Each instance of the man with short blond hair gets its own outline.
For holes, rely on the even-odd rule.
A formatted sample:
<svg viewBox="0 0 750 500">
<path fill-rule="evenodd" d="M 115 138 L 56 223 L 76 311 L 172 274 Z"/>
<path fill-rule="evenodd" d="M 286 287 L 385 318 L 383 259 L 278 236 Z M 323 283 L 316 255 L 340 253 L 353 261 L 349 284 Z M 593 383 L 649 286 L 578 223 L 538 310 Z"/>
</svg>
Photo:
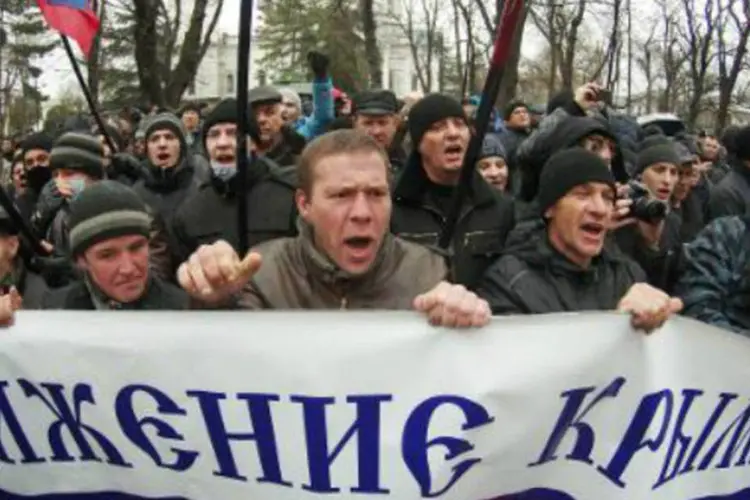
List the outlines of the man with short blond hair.
<svg viewBox="0 0 750 500">
<path fill-rule="evenodd" d="M 443 281 L 447 271 L 442 258 L 427 249 L 392 236 L 388 231 L 391 209 L 388 162 L 382 149 L 372 137 L 350 130 L 339 130 L 320 137 L 309 144 L 301 156 L 299 169 L 300 187 L 295 194 L 295 202 L 300 214 L 300 236 L 271 241 L 258 246 L 241 261 L 230 245 L 222 241 L 198 249 L 178 270 L 178 281 L 194 299 L 210 305 L 254 309 L 415 309 L 427 315 L 431 322 L 445 326 L 465 327 L 483 325 L 489 320 L 489 309 L 486 303 L 464 288 Z"/>
</svg>

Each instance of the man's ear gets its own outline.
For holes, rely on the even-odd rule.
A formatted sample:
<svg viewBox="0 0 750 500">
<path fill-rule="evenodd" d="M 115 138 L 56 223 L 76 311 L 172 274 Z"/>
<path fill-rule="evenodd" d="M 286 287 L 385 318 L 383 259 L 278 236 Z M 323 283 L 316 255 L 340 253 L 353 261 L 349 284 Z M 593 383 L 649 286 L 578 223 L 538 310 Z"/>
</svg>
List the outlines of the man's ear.
<svg viewBox="0 0 750 500">
<path fill-rule="evenodd" d="M 297 189 L 295 192 L 295 201 L 297 208 L 298 212 L 302 218 L 306 221 L 308 221 L 309 213 L 309 196 L 301 189 Z"/>
<path fill-rule="evenodd" d="M 18 254 L 19 247 L 20 243 L 18 236 L 12 236 L 7 239 L 7 243 L 9 247 L 10 255 L 11 259 L 15 259 Z"/>
<path fill-rule="evenodd" d="M 552 219 L 554 217 L 556 205 L 554 205 L 545 210 L 543 217 L 546 220 Z"/>
<path fill-rule="evenodd" d="M 88 264 L 84 256 L 83 255 L 79 255 L 76 259 L 76 264 L 79 269 L 83 271 L 87 271 L 88 269 Z"/>
</svg>

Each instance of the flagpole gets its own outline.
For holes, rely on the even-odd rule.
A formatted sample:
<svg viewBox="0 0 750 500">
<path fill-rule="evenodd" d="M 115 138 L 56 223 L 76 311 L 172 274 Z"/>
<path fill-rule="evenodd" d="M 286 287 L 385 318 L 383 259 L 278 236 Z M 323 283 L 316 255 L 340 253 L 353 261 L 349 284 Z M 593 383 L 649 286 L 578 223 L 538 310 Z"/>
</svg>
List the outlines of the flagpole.
<svg viewBox="0 0 750 500">
<path fill-rule="evenodd" d="M 247 173 L 249 166 L 247 139 L 249 134 L 252 140 L 258 141 L 254 131 L 248 125 L 250 120 L 249 113 L 253 113 L 248 107 L 248 94 L 250 63 L 250 49 L 252 33 L 253 0 L 241 0 L 240 9 L 240 20 L 238 46 L 237 79 L 237 114 L 238 118 L 237 129 L 237 172 L 238 180 L 237 208 L 238 253 L 242 259 L 249 250 L 248 229 L 247 196 Z"/>
<path fill-rule="evenodd" d="M 86 84 L 79 65 L 75 57 L 69 41 L 66 36 L 61 34 L 60 36 L 66 53 L 87 103 L 90 111 L 98 127 L 100 133 L 104 138 L 113 156 L 117 150 L 113 141 L 106 131 L 104 122 L 98 112 L 97 107 L 89 90 Z"/>
</svg>

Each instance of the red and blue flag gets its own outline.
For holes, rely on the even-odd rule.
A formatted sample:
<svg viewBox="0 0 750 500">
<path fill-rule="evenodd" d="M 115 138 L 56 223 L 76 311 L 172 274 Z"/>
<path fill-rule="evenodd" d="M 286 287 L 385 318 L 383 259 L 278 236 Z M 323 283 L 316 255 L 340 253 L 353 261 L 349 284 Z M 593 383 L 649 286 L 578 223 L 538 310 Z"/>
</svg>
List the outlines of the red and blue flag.
<svg viewBox="0 0 750 500">
<path fill-rule="evenodd" d="M 98 31 L 100 22 L 95 12 L 91 8 L 88 0 L 37 0 L 38 5 L 45 20 L 51 28 L 72 39 L 78 44 L 85 56 L 89 56 L 94 40 Z"/>
</svg>

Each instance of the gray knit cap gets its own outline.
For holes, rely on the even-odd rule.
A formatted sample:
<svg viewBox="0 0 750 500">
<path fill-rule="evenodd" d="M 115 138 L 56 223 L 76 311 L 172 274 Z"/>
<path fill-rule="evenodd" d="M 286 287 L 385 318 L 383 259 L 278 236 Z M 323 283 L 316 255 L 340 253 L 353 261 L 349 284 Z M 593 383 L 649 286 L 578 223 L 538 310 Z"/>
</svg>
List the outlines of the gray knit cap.
<svg viewBox="0 0 750 500">
<path fill-rule="evenodd" d="M 75 256 L 79 255 L 94 244 L 113 238 L 128 235 L 140 235 L 148 237 L 150 233 L 151 220 L 145 204 L 134 190 L 116 181 L 103 180 L 85 188 L 82 192 L 70 205 L 70 226 L 69 241 L 71 254 Z"/>
<path fill-rule="evenodd" d="M 96 179 L 104 178 L 104 151 L 98 138 L 90 134 L 78 132 L 67 132 L 59 137 L 55 142 L 50 153 L 50 169 L 67 169 L 80 171 Z"/>
<path fill-rule="evenodd" d="M 181 144 L 183 153 L 185 151 L 186 145 L 186 140 L 187 132 L 180 118 L 174 114 L 169 112 L 163 112 L 149 117 L 145 120 L 148 120 L 144 126 L 145 140 L 148 141 L 150 135 L 158 130 L 168 129 L 175 133 Z"/>
</svg>

